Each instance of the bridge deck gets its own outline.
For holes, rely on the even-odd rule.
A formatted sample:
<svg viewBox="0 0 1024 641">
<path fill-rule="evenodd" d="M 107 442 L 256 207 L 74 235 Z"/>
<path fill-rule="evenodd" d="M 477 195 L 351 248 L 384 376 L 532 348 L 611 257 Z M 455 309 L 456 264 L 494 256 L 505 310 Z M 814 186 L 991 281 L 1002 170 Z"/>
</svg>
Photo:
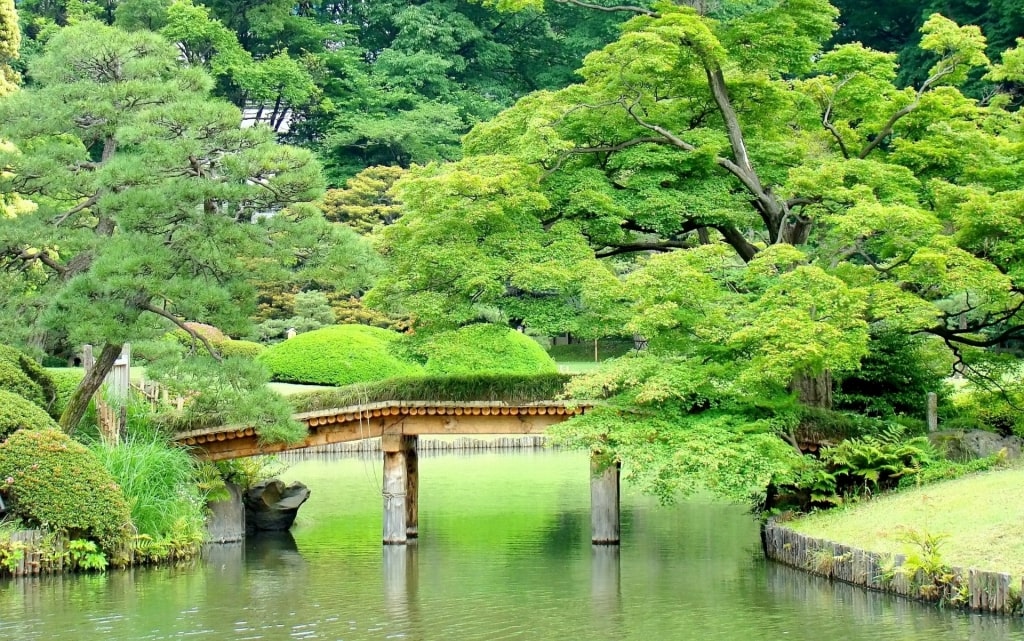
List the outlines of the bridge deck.
<svg viewBox="0 0 1024 641">
<path fill-rule="evenodd" d="M 527 403 L 508 403 L 497 401 L 448 402 L 431 401 L 385 401 L 295 414 L 295 419 L 307 424 L 308 436 L 297 444 L 261 444 L 254 428 L 242 425 L 220 426 L 181 433 L 176 436 L 177 442 L 194 447 L 197 455 L 208 460 L 219 460 L 292 450 L 381 436 L 385 434 L 402 435 L 450 434 L 457 435 L 488 434 L 526 434 L 543 432 L 549 426 L 585 412 L 591 406 L 572 402 L 546 401 Z"/>
</svg>

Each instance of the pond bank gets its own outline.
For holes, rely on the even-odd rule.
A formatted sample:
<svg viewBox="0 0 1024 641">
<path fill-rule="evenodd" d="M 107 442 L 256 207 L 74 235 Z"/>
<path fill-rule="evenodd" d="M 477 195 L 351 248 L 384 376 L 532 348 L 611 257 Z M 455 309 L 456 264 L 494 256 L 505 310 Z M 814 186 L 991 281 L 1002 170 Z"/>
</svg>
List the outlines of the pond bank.
<svg viewBox="0 0 1024 641">
<path fill-rule="evenodd" d="M 976 474 L 945 482 L 908 489 L 836 509 L 817 513 L 784 523 L 771 521 L 763 532 L 766 556 L 791 566 L 826 577 L 898 595 L 981 612 L 1022 613 L 1020 596 L 1023 590 L 1024 543 L 1016 535 L 1024 508 L 1015 493 L 1024 479 L 1024 469 L 1014 468 Z"/>
</svg>

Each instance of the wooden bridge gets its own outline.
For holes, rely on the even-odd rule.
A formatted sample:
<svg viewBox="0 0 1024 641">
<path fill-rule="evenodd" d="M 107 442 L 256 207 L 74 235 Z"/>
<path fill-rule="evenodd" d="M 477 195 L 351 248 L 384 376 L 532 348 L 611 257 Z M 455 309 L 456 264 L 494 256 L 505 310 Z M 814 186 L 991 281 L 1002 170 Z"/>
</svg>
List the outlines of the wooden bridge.
<svg viewBox="0 0 1024 641">
<path fill-rule="evenodd" d="M 511 403 L 495 401 L 451 402 L 429 401 L 387 401 L 296 414 L 295 418 L 307 426 L 308 434 L 304 440 L 293 444 L 261 444 L 254 428 L 243 426 L 222 426 L 180 433 L 175 439 L 202 459 L 214 461 L 287 451 L 376 437 L 381 437 L 384 470 L 382 492 L 384 500 L 383 543 L 404 544 L 418 536 L 418 437 L 422 435 L 541 434 L 550 426 L 586 412 L 592 405 L 550 401 Z M 592 540 L 596 544 L 619 544 L 619 465 L 592 458 L 591 466 Z"/>
</svg>

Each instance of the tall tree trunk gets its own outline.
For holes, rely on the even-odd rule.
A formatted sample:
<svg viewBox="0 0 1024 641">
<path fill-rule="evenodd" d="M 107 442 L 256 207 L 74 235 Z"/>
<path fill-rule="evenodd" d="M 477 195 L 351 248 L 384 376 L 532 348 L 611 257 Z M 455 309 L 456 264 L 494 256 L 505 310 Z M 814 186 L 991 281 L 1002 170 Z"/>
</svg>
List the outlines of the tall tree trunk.
<svg viewBox="0 0 1024 641">
<path fill-rule="evenodd" d="M 796 376 L 790 384 L 790 390 L 796 393 L 800 402 L 807 406 L 828 409 L 832 408 L 832 398 L 833 382 L 830 370 L 826 370 L 819 374 L 801 374 Z"/>
<path fill-rule="evenodd" d="M 107 343 L 103 348 L 93 367 L 87 372 L 85 377 L 72 395 L 59 421 L 62 430 L 69 434 L 73 433 L 82 419 L 95 392 L 99 389 L 108 373 L 112 370 L 114 364 L 121 353 L 123 345 L 118 343 Z"/>
</svg>

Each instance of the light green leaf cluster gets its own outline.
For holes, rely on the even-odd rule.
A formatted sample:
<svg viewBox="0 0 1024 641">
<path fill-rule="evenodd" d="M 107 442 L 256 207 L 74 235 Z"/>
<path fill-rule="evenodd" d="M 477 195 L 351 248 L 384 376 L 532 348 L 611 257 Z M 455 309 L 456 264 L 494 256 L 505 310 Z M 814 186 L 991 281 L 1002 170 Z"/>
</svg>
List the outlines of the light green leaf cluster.
<svg viewBox="0 0 1024 641">
<path fill-rule="evenodd" d="M 923 34 L 921 48 L 939 55 L 940 59 L 929 71 L 932 77 L 941 78 L 943 83 L 956 85 L 962 83 L 972 69 L 989 65 L 989 60 L 985 53 L 986 40 L 977 26 L 970 25 L 961 27 L 954 22 L 938 14 L 933 14 L 924 24 L 921 30 Z"/>
<path fill-rule="evenodd" d="M 19 57 L 21 35 L 14 0 L 1 0 L 0 5 L 0 97 L 15 90 L 20 79 L 18 75 L 8 64 Z"/>
</svg>

